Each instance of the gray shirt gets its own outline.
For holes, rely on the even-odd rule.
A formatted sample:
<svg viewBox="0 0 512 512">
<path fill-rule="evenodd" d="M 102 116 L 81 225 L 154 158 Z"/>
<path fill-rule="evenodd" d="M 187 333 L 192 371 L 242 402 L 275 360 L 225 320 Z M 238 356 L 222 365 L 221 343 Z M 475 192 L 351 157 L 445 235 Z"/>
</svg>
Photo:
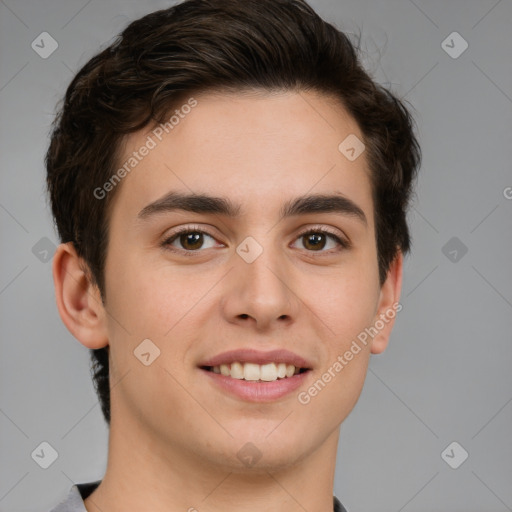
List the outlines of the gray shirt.
<svg viewBox="0 0 512 512">
<path fill-rule="evenodd" d="M 100 480 L 93 482 L 73 485 L 70 489 L 67 496 L 49 512 L 87 512 L 83 501 L 98 487 L 102 480 Z M 334 512 L 347 512 L 346 510 L 334 495 L 333 499 L 334 507 Z"/>
</svg>

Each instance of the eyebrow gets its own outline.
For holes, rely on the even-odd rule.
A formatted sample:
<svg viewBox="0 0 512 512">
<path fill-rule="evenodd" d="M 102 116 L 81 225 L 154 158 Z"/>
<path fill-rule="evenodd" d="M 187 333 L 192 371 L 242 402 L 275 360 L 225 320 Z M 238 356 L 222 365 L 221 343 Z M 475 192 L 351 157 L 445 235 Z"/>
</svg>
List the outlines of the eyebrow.
<svg viewBox="0 0 512 512">
<path fill-rule="evenodd" d="M 211 196 L 203 194 L 186 194 L 172 191 L 144 207 L 138 214 L 138 219 L 146 219 L 158 214 L 180 210 L 201 214 L 218 214 L 232 218 L 238 217 L 242 209 L 240 204 L 235 204 L 229 198 Z M 336 194 L 332 195 L 316 194 L 296 197 L 284 203 L 280 211 L 280 220 L 297 215 L 328 213 L 335 213 L 356 218 L 367 226 L 367 219 L 362 209 L 354 202 L 345 196 Z"/>
</svg>

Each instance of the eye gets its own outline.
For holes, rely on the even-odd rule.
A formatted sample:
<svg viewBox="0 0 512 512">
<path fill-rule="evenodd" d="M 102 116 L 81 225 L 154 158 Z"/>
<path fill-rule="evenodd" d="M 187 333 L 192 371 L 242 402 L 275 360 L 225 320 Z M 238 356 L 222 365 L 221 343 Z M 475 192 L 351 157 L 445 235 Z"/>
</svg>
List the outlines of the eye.
<svg viewBox="0 0 512 512">
<path fill-rule="evenodd" d="M 324 228 L 311 228 L 306 231 L 301 233 L 297 238 L 304 241 L 304 246 L 311 252 L 331 252 L 331 250 L 327 251 L 323 251 L 327 243 L 328 238 L 333 241 L 344 249 L 350 248 L 350 243 L 346 240 L 341 238 L 336 234 L 329 231 Z"/>
<path fill-rule="evenodd" d="M 181 228 L 160 244 L 166 249 L 176 252 L 181 252 L 189 257 L 194 252 L 198 252 L 198 249 L 202 247 L 204 243 L 204 235 L 214 240 L 214 237 L 204 230 L 194 226 L 186 226 Z M 181 248 L 175 248 L 174 243 L 177 242 L 181 245 Z M 209 247 L 215 246 L 213 245 Z"/>
</svg>

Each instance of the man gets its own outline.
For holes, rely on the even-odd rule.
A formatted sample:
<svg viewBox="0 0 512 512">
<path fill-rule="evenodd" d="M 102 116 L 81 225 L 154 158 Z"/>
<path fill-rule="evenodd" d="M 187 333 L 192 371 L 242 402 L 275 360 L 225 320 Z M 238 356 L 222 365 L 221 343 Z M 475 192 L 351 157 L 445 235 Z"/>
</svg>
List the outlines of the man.
<svg viewBox="0 0 512 512">
<path fill-rule="evenodd" d="M 189 0 L 131 23 L 111 46 L 92 58 L 72 81 L 56 121 L 46 161 L 53 212 L 62 242 L 52 260 L 57 304 L 64 325 L 92 353 L 95 383 L 105 418 L 110 427 L 108 463 L 103 480 L 75 486 L 54 512 L 205 511 L 344 511 L 344 506 L 332 495 L 339 429 L 360 396 L 370 355 L 385 350 L 400 303 L 403 255 L 409 251 L 409 233 L 405 217 L 412 186 L 421 157 L 409 112 L 397 98 L 373 82 L 364 71 L 348 38 L 323 20 L 302 0 Z"/>
</svg>

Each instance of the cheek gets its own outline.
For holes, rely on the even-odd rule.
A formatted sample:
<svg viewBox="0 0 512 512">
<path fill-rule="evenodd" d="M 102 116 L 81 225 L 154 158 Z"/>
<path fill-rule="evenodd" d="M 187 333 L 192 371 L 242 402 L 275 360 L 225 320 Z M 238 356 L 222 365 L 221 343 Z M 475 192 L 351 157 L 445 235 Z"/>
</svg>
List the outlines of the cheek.
<svg viewBox="0 0 512 512">
<path fill-rule="evenodd" d="M 107 288 L 111 291 L 108 300 L 108 310 L 111 316 L 109 320 L 112 330 L 118 330 L 121 323 L 132 337 L 162 339 L 199 299 L 204 292 L 190 282 L 183 282 L 178 272 L 171 272 L 165 268 L 156 268 L 146 261 L 133 258 L 120 258 L 118 254 L 116 261 L 120 264 L 109 268 Z M 117 257 L 114 253 L 112 260 Z"/>
<path fill-rule="evenodd" d="M 351 276 L 336 283 L 331 283 L 324 294 L 319 293 L 309 297 L 310 303 L 315 304 L 317 315 L 323 320 L 319 327 L 323 330 L 319 334 L 323 347 L 321 358 L 321 364 L 314 381 L 298 398 L 300 405 L 312 414 L 322 416 L 328 425 L 337 425 L 346 418 L 358 400 L 364 384 L 370 355 L 370 339 L 364 337 L 365 331 L 373 323 L 378 297 L 378 287 L 369 279 L 354 272 Z"/>
<path fill-rule="evenodd" d="M 112 382 L 119 382 L 117 406 L 129 408 L 148 418 L 155 415 L 156 409 L 161 417 L 176 415 L 186 416 L 186 406 L 191 404 L 183 398 L 183 392 L 179 383 L 185 382 L 187 378 L 186 369 L 182 363 L 187 345 L 180 341 L 186 338 L 185 330 L 187 314 L 200 299 L 205 291 L 192 287 L 191 290 L 164 272 L 148 266 L 137 266 L 137 262 L 126 262 L 124 269 L 119 267 L 110 273 L 110 287 L 116 291 L 109 302 L 109 333 L 111 349 L 112 371 Z M 142 352 L 149 352 L 150 364 L 144 365 Z M 125 409 L 120 415 L 128 414 Z M 190 424 L 185 428 L 193 428 Z"/>
<path fill-rule="evenodd" d="M 374 318 L 378 303 L 379 293 L 377 274 L 365 265 L 359 266 L 348 266 L 326 279 L 319 279 L 316 285 L 308 281 L 307 291 L 304 295 L 304 300 L 308 305 L 323 321 L 326 335 L 328 339 L 334 338 L 334 343 L 340 349 L 347 342 L 371 324 Z"/>
<path fill-rule="evenodd" d="M 311 417 L 319 418 L 319 428 L 330 429 L 334 428 L 343 422 L 350 413 L 360 397 L 365 380 L 369 358 L 369 353 L 368 349 L 363 348 L 358 354 L 354 355 L 351 361 L 344 360 L 344 364 L 336 359 L 323 368 L 324 372 L 297 396 L 303 410 L 304 417 L 309 422 Z M 343 357 L 344 352 L 338 354 Z"/>
<path fill-rule="evenodd" d="M 324 348 L 321 367 L 316 381 L 305 392 L 303 403 L 311 403 L 311 410 L 326 411 L 334 423 L 341 421 L 347 416 L 359 398 L 365 380 L 370 354 L 370 342 L 364 331 L 373 323 L 378 302 L 379 292 L 377 274 L 364 265 L 345 270 L 335 279 L 325 283 L 322 291 L 317 289 L 313 295 L 309 295 L 309 304 L 315 304 L 315 311 L 322 320 L 320 337 L 323 341 Z"/>
</svg>

